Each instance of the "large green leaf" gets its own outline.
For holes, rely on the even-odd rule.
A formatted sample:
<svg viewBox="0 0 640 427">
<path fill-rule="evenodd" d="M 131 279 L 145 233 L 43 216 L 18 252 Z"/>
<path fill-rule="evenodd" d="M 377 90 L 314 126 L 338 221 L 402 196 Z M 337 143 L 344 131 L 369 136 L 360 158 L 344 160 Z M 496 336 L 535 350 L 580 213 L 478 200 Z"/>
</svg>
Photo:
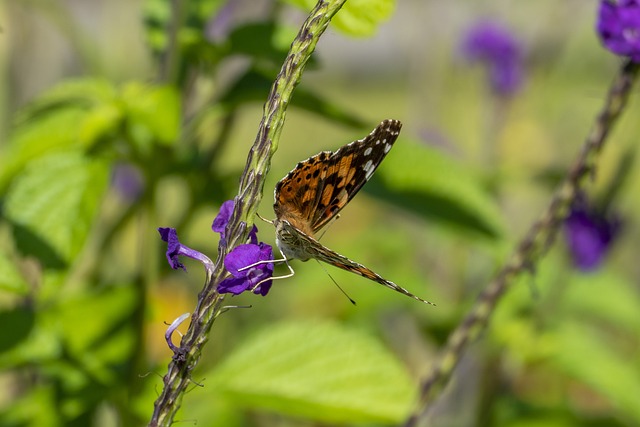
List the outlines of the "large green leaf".
<svg viewBox="0 0 640 427">
<path fill-rule="evenodd" d="M 30 162 L 40 157 L 62 151 L 91 149 L 96 142 L 120 129 L 122 114 L 116 88 L 110 83 L 97 79 L 78 79 L 60 83 L 42 95 L 18 113 L 16 123 L 9 140 L 0 157 L 0 190 L 4 188 Z"/>
<path fill-rule="evenodd" d="M 89 159 L 77 152 L 67 152 L 41 157 L 27 165 L 23 172 L 15 179 L 6 196 L 5 215 L 12 224 L 17 245 L 23 253 L 36 256 L 46 267 L 61 267 L 70 262 L 82 247 L 90 229 L 100 201 L 107 185 L 108 169 L 103 161 Z"/>
<path fill-rule="evenodd" d="M 136 326 L 131 320 L 139 306 L 139 296 L 134 286 L 121 285 L 88 292 L 69 299 L 48 314 L 58 322 L 67 353 L 78 365 L 83 372 L 91 372 L 91 379 L 98 380 L 104 384 L 110 384 L 122 371 L 113 370 L 113 366 L 120 366 L 128 363 L 135 340 Z"/>
<path fill-rule="evenodd" d="M 16 128 L 0 158 L 0 191 L 30 162 L 41 156 L 62 150 L 67 150 L 74 147 L 78 148 L 78 125 L 85 116 L 84 110 L 76 106 L 62 108 L 33 120 L 28 121 Z"/>
<path fill-rule="evenodd" d="M 293 416 L 299 416 L 327 423 L 362 423 L 366 422 L 397 423 L 406 418 L 415 399 L 416 388 L 398 361 L 383 347 L 369 336 L 361 332 L 330 323 L 295 322 L 272 326 L 258 334 L 231 353 L 226 361 L 214 371 L 212 389 L 222 393 L 238 405 L 254 408 L 260 408 Z"/>
<path fill-rule="evenodd" d="M 394 145 L 392 151 L 372 178 L 371 182 L 365 188 L 366 192 L 390 202 L 396 206 L 432 220 L 454 226 L 459 229 L 478 235 L 495 238 L 502 234 L 501 215 L 496 203 L 482 185 L 478 176 L 433 147 L 403 138 Z"/>
</svg>

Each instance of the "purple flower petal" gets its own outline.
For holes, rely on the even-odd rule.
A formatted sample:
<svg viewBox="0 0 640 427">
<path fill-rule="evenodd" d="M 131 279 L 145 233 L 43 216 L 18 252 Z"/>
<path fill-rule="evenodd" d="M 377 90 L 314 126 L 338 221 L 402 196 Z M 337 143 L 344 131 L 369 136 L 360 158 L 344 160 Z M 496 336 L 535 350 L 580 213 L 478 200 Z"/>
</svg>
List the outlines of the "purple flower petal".
<svg viewBox="0 0 640 427">
<path fill-rule="evenodd" d="M 167 243 L 167 247 L 166 256 L 169 263 L 172 268 L 175 269 L 181 268 L 186 271 L 185 266 L 180 262 L 178 257 L 180 253 L 181 247 L 177 234 L 177 231 L 173 228 L 161 228 L 157 228 L 161 236 L 162 240 Z"/>
<path fill-rule="evenodd" d="M 235 248 L 226 256 L 224 261 L 225 267 L 233 277 L 223 280 L 218 286 L 218 292 L 223 293 L 228 293 L 239 294 L 247 290 L 253 290 L 254 293 L 263 295 L 267 294 L 272 284 L 272 280 L 264 281 L 272 276 L 274 267 L 273 263 L 260 264 L 246 269 L 242 269 L 261 261 L 273 260 L 273 252 L 271 246 L 261 242 L 260 244 L 248 244 L 240 245 Z"/>
<path fill-rule="evenodd" d="M 126 163 L 117 163 L 112 170 L 111 183 L 121 196 L 128 201 L 132 202 L 138 199 L 144 190 L 144 178 L 140 170 L 134 165 Z"/>
<path fill-rule="evenodd" d="M 238 295 L 246 291 L 249 287 L 250 283 L 243 278 L 229 277 L 231 278 L 224 279 L 218 286 L 217 291 L 220 293 L 231 293 L 235 295 Z"/>
<path fill-rule="evenodd" d="M 257 235 L 258 230 L 257 226 L 253 225 L 252 229 L 249 234 L 250 243 L 254 244 L 258 244 L 258 240 Z"/>
<path fill-rule="evenodd" d="M 640 1 L 636 0 L 621 0 L 617 2 L 611 1 L 601 0 L 598 15 L 598 20 L 596 25 L 596 29 L 604 46 L 613 53 L 623 56 L 627 56 L 636 62 L 640 62 Z"/>
<path fill-rule="evenodd" d="M 245 271 L 238 271 L 242 268 L 257 262 L 260 261 L 260 248 L 258 245 L 250 244 L 244 244 L 236 247 L 226 256 L 224 260 L 225 268 L 235 277 L 245 277 L 248 273 Z"/>
<path fill-rule="evenodd" d="M 508 95 L 516 92 L 521 87 L 523 80 L 523 73 L 521 69 L 520 64 L 514 61 L 515 62 L 497 65 L 496 64 L 491 68 L 490 75 L 491 86 L 496 93 L 503 95 Z"/>
<path fill-rule="evenodd" d="M 484 62 L 488 66 L 491 88 L 500 95 L 509 95 L 515 93 L 523 84 L 522 55 L 522 49 L 519 43 L 511 33 L 500 24 L 493 22 L 479 22 L 466 32 L 461 48 L 462 55 L 468 60 L 474 62 Z"/>
<path fill-rule="evenodd" d="M 223 203 L 218 214 L 214 220 L 212 224 L 212 230 L 215 232 L 220 233 L 222 239 L 226 238 L 225 237 L 225 230 L 228 223 L 234 210 L 235 204 L 234 200 L 228 200 Z"/>
<path fill-rule="evenodd" d="M 619 231 L 620 221 L 616 218 L 608 218 L 587 205 L 586 200 L 581 198 L 573 205 L 565 223 L 565 234 L 569 251 L 573 261 L 577 268 L 583 271 L 593 271 L 599 267 L 608 253 Z"/>
<path fill-rule="evenodd" d="M 177 235 L 177 231 L 173 228 L 164 228 L 162 227 L 158 229 L 163 241 L 167 242 L 167 247 L 166 256 L 169 263 L 172 268 L 175 269 L 181 268 L 186 271 L 186 267 L 179 261 L 179 256 L 186 256 L 199 261 L 203 263 L 206 268 L 212 268 L 212 261 L 205 255 L 186 246 L 180 243 Z"/>
</svg>

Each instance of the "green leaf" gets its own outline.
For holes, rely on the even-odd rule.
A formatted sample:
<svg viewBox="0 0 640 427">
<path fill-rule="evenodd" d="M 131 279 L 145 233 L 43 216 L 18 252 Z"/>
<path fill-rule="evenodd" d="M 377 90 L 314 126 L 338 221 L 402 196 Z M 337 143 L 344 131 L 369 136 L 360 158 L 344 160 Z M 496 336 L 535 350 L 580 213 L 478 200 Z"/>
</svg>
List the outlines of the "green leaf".
<svg viewBox="0 0 640 427">
<path fill-rule="evenodd" d="M 621 331 L 625 331 L 633 336 L 640 337 L 640 317 L 638 313 L 640 302 L 636 284 L 630 282 L 614 271 L 604 269 L 592 274 L 575 274 L 566 288 L 566 298 L 568 307 L 573 315 L 585 318 L 597 319 L 599 323 L 604 323 Z"/>
<path fill-rule="evenodd" d="M 97 160 L 91 160 L 76 152 L 69 152 L 45 156 L 28 164 L 22 174 L 15 179 L 6 196 L 5 215 L 12 224 L 18 248 L 24 253 L 36 256 L 45 266 L 60 268 L 71 261 L 80 250 L 89 232 L 100 201 L 107 184 L 108 170 L 105 163 Z"/>
<path fill-rule="evenodd" d="M 10 427 L 57 427 L 62 425 L 56 396 L 57 392 L 55 386 L 40 382 L 37 387 L 32 387 L 9 405 L 0 409 L 0 418 L 3 426 Z"/>
<path fill-rule="evenodd" d="M 19 112 L 15 127 L 8 143 L 0 156 L 0 191 L 4 188 L 27 163 L 47 154 L 72 149 L 89 149 L 104 136 L 112 133 L 120 128 L 121 110 L 118 102 L 116 88 L 107 81 L 93 79 L 82 79 L 67 81 L 55 86 Z"/>
<path fill-rule="evenodd" d="M 96 290 L 68 299 L 50 315 L 59 323 L 63 341 L 70 356 L 80 364 L 82 372 L 90 372 L 93 379 L 105 384 L 112 383 L 116 375 L 122 373 L 112 369 L 114 365 L 120 366 L 128 361 L 134 344 L 135 324 L 130 321 L 139 305 L 138 295 L 134 286 L 126 286 L 122 285 Z"/>
<path fill-rule="evenodd" d="M 610 345 L 615 341 L 611 335 L 605 331 L 598 331 L 598 328 L 585 324 L 583 319 L 564 322 L 561 326 L 557 336 L 557 352 L 554 359 L 554 363 L 562 368 L 564 372 L 592 387 L 595 391 L 609 399 L 612 405 L 621 411 L 636 425 L 640 425 L 640 405 L 638 405 L 638 396 L 640 396 L 640 368 L 637 352 L 629 351 L 626 357 Z"/>
<path fill-rule="evenodd" d="M 395 206 L 432 220 L 435 220 L 473 234 L 497 239 L 502 233 L 501 215 L 497 205 L 485 189 L 481 186 L 479 178 L 462 166 L 435 149 L 424 144 L 402 138 L 396 144 L 382 166 L 378 169 L 365 189 L 369 193 L 390 202 Z"/>
<path fill-rule="evenodd" d="M 230 354 L 228 359 L 214 371 L 214 389 L 219 391 L 238 405 L 269 410 L 293 416 L 299 416 L 326 423 L 362 423 L 367 422 L 398 423 L 407 416 L 416 395 L 416 388 L 398 361 L 384 348 L 369 336 L 361 332 L 330 323 L 294 322 L 270 327 L 246 342 Z"/>
<path fill-rule="evenodd" d="M 251 23 L 235 28 L 229 36 L 230 48 L 230 54 L 245 54 L 257 59 L 266 59 L 279 64 L 285 59 L 288 51 L 288 46 L 282 46 L 276 45 L 275 35 L 278 27 L 272 22 L 259 22 L 257 23 Z"/>
<path fill-rule="evenodd" d="M 33 310 L 29 308 L 17 307 L 12 309 L 0 311 L 0 324 L 8 326 L 4 330 L 0 337 L 0 353 L 4 353 L 13 348 L 20 343 L 25 341 L 31 332 L 34 325 L 35 316 Z"/>
<path fill-rule="evenodd" d="M 252 69 L 246 72 L 222 97 L 220 102 L 226 109 L 234 109 L 239 107 L 248 102 L 263 102 L 268 93 L 273 82 L 271 78 L 258 71 Z M 322 97 L 310 91 L 298 87 L 295 97 L 293 97 L 291 105 L 319 115 L 321 117 L 349 126 L 360 128 L 364 126 L 365 122 L 358 116 Z"/>
<path fill-rule="evenodd" d="M 396 0 L 349 0 L 334 17 L 331 22 L 332 26 L 345 34 L 356 37 L 367 37 L 373 35 L 381 24 L 389 19 L 392 15 L 395 9 Z M 316 0 L 288 0 L 289 3 L 296 5 L 309 12 L 316 4 Z"/>
<path fill-rule="evenodd" d="M 111 134 L 113 131 L 118 130 L 123 117 L 121 109 L 114 103 L 100 105 L 88 111 L 78 127 L 78 140 L 82 146 L 91 146 L 98 142 L 103 138 Z"/>
<path fill-rule="evenodd" d="M 124 103 L 126 120 L 130 128 L 133 128 L 133 135 L 145 134 L 151 139 L 166 145 L 174 144 L 179 134 L 181 115 L 180 114 L 181 109 L 179 96 L 174 87 L 166 86 L 149 86 L 134 82 L 126 85 L 122 91 L 122 99 Z M 144 145 L 147 141 L 134 141 L 145 151 Z"/>
<path fill-rule="evenodd" d="M 37 119 L 44 114 L 70 106 L 88 108 L 97 104 L 111 103 L 115 99 L 117 91 L 114 85 L 108 81 L 100 79 L 87 78 L 85 79 L 74 79 L 62 82 L 48 90 L 20 111 L 18 115 L 17 124 L 21 125 L 25 121 Z"/>
<path fill-rule="evenodd" d="M 6 292 L 10 292 L 21 295 L 25 295 L 28 293 L 29 289 L 28 285 L 24 278 L 11 260 L 4 254 L 0 252 L 0 290 Z"/>
<path fill-rule="evenodd" d="M 29 162 L 43 155 L 77 146 L 78 124 L 83 119 L 85 112 L 77 107 L 56 110 L 56 111 L 32 121 L 25 122 L 15 130 L 0 158 L 0 190 L 4 188 Z"/>
</svg>

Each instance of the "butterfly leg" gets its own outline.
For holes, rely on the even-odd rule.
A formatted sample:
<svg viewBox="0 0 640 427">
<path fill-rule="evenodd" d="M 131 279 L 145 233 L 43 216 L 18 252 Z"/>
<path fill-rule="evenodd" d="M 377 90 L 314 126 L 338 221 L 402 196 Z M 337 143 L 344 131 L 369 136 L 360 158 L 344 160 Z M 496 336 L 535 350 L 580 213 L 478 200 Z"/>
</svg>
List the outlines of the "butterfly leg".
<svg viewBox="0 0 640 427">
<path fill-rule="evenodd" d="M 259 261 L 238 269 L 239 272 L 244 271 L 259 265 L 268 264 L 278 264 L 283 262 L 287 264 L 288 266 L 288 260 L 285 258 L 281 259 L 275 260 L 267 260 Z M 290 266 L 289 267 L 291 270 Z"/>
<path fill-rule="evenodd" d="M 274 260 L 262 261 L 261 262 L 252 264 L 252 265 L 268 263 L 270 262 L 275 263 L 279 263 L 284 262 L 287 266 L 289 270 L 289 274 L 287 274 L 280 276 L 273 276 L 262 280 L 251 289 L 252 293 L 256 289 L 262 284 L 270 280 L 276 280 L 288 278 L 294 276 L 295 272 L 289 263 L 289 259 L 283 254 L 283 258 L 278 260 Z M 249 267 L 245 267 L 239 270 L 241 271 Z"/>
</svg>

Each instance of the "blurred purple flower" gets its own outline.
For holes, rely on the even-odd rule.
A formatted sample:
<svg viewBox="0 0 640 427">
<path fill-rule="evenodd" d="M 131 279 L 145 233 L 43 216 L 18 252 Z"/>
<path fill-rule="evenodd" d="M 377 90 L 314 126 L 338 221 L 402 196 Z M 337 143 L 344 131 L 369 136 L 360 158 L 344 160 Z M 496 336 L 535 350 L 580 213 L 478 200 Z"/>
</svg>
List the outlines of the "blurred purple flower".
<svg viewBox="0 0 640 427">
<path fill-rule="evenodd" d="M 205 26 L 204 30 L 207 40 L 213 42 L 223 42 L 231 31 L 233 22 L 234 12 L 236 8 L 236 0 L 230 0 L 218 10 L 217 10 L 215 15 L 211 17 Z"/>
<path fill-rule="evenodd" d="M 468 60 L 472 62 L 484 62 L 488 67 L 490 84 L 492 89 L 499 95 L 512 95 L 521 88 L 523 82 L 522 55 L 522 49 L 519 43 L 509 31 L 498 23 L 485 21 L 478 23 L 468 30 L 464 37 L 461 47 L 461 53 Z"/>
<path fill-rule="evenodd" d="M 257 294 L 266 295 L 270 289 L 272 284 L 272 280 L 266 280 L 272 277 L 274 267 L 273 263 L 260 264 L 251 268 L 245 269 L 248 266 L 261 261 L 273 260 L 272 247 L 262 242 L 258 244 L 246 244 L 240 245 L 233 249 L 224 259 L 225 267 L 233 276 L 224 280 L 218 285 L 218 293 L 230 293 L 238 295 L 245 291 L 249 290 Z"/>
<path fill-rule="evenodd" d="M 619 218 L 610 215 L 608 216 L 588 204 L 585 196 L 579 196 L 572 206 L 564 224 L 566 241 L 573 261 L 576 267 L 583 271 L 593 271 L 599 267 L 610 249 L 615 239 L 619 234 L 621 222 Z"/>
<path fill-rule="evenodd" d="M 640 62 L 640 0 L 625 0 L 611 1 L 601 0 L 598 14 L 597 27 L 597 31 L 605 47 L 609 50 L 616 54 L 629 57 L 635 62 Z"/>
<path fill-rule="evenodd" d="M 210 259 L 203 254 L 188 247 L 180 243 L 177 235 L 177 231 L 173 228 L 164 228 L 162 227 L 158 229 L 163 241 L 167 242 L 167 247 L 166 256 L 169 263 L 172 268 L 175 269 L 181 268 L 186 271 L 185 267 L 179 260 L 179 256 L 186 256 L 201 262 L 208 268 L 213 265 Z"/>
<path fill-rule="evenodd" d="M 144 190 L 144 182 L 143 175 L 137 167 L 131 164 L 125 163 L 116 163 L 112 169 L 111 184 L 125 200 L 132 202 L 139 198 Z"/>
</svg>

